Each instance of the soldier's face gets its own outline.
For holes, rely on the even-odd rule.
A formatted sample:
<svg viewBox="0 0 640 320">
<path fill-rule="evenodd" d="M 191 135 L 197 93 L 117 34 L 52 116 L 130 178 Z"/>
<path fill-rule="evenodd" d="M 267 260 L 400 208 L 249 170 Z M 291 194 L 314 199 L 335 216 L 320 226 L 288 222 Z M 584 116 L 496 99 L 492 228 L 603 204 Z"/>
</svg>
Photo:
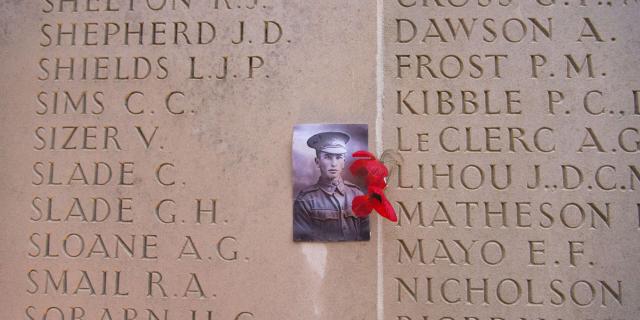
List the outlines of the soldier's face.
<svg viewBox="0 0 640 320">
<path fill-rule="evenodd" d="M 345 162 L 345 154 L 335 154 L 323 152 L 321 150 L 315 160 L 320 170 L 322 177 L 334 179 L 340 177 L 344 168 Z"/>
</svg>

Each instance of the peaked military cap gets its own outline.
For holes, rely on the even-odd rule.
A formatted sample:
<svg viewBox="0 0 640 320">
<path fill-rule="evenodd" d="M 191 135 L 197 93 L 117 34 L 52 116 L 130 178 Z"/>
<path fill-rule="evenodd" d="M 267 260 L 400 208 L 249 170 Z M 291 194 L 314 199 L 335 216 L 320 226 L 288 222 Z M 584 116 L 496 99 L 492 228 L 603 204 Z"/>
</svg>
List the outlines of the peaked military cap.
<svg viewBox="0 0 640 320">
<path fill-rule="evenodd" d="M 335 154 L 342 154 L 347 153 L 346 143 L 350 140 L 350 135 L 340 132 L 323 132 L 314 135 L 307 140 L 307 145 L 311 148 L 315 149 L 318 151 Z"/>
</svg>

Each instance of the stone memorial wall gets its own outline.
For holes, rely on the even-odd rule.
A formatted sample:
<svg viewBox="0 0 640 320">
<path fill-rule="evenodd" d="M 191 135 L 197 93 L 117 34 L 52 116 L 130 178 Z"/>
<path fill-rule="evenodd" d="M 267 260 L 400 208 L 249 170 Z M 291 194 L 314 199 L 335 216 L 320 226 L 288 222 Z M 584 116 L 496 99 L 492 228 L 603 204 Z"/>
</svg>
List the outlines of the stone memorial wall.
<svg viewBox="0 0 640 320">
<path fill-rule="evenodd" d="M 406 161 L 399 166 L 391 197 L 396 200 L 400 222 L 396 225 L 384 224 L 384 319 L 633 319 L 637 310 L 638 215 L 637 192 L 640 187 L 640 169 L 638 165 L 638 122 L 637 29 L 633 22 L 638 16 L 638 3 L 627 1 L 391 1 L 385 3 L 384 147 L 402 152 Z"/>
<path fill-rule="evenodd" d="M 0 89 L 2 192 L 0 286 L 6 294 L 0 301 L 0 319 L 57 320 L 372 319 L 420 320 L 636 320 L 640 290 L 636 274 L 640 260 L 640 162 L 640 59 L 640 2 L 633 0 L 399 0 L 379 1 L 181 0 L 42 0 L 0 2 Z M 306 123 L 357 123 L 369 126 L 369 151 L 395 151 L 403 159 L 393 166 L 387 194 L 399 218 L 396 224 L 372 215 L 370 241 L 328 243 L 292 242 L 292 192 L 291 143 L 293 126 Z"/>
</svg>

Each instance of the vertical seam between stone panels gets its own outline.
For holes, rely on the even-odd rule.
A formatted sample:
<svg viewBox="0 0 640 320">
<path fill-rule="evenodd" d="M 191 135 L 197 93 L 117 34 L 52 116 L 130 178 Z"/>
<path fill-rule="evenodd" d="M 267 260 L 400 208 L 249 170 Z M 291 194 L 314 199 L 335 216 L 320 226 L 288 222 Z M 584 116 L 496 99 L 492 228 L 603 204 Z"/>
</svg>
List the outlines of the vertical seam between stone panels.
<svg viewBox="0 0 640 320">
<path fill-rule="evenodd" d="M 383 127 L 383 104 L 384 82 L 384 55 L 383 0 L 377 0 L 376 3 L 376 109 L 375 130 L 376 152 L 379 156 L 383 151 L 382 129 Z M 377 248 L 376 252 L 377 262 L 377 309 L 377 320 L 384 320 L 383 271 L 383 255 L 382 219 L 377 216 Z"/>
</svg>

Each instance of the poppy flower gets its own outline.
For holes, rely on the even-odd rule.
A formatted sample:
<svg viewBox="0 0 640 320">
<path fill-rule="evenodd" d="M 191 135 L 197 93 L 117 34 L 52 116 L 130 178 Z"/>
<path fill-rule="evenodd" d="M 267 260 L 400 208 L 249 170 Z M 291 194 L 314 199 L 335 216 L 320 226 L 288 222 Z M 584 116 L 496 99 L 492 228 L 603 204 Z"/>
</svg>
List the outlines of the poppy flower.
<svg viewBox="0 0 640 320">
<path fill-rule="evenodd" d="M 389 171 L 383 163 L 377 160 L 375 156 L 369 152 L 365 151 L 357 151 L 351 155 L 355 158 L 360 158 L 353 162 L 349 168 L 351 172 L 354 176 L 364 177 L 367 188 L 367 194 L 355 197 L 352 202 L 352 209 L 355 215 L 359 217 L 364 217 L 368 215 L 374 210 L 384 217 L 396 223 L 397 217 L 393 207 L 385 196 L 384 191 L 387 185 L 386 179 L 389 175 Z"/>
</svg>

